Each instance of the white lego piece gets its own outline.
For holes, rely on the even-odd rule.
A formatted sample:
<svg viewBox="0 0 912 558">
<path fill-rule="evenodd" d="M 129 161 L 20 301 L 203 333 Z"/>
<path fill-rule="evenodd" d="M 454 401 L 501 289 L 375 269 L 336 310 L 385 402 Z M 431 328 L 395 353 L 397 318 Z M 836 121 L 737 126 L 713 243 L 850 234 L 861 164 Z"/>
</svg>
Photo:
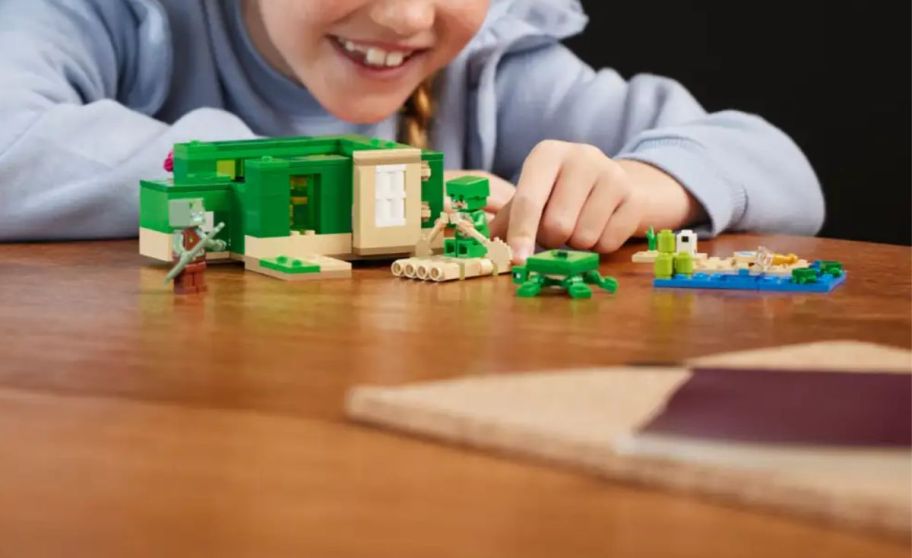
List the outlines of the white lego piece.
<svg viewBox="0 0 912 558">
<path fill-rule="evenodd" d="M 694 256 L 697 252 L 697 236 L 695 232 L 688 229 L 679 231 L 676 237 L 676 253 L 689 253 Z"/>
</svg>

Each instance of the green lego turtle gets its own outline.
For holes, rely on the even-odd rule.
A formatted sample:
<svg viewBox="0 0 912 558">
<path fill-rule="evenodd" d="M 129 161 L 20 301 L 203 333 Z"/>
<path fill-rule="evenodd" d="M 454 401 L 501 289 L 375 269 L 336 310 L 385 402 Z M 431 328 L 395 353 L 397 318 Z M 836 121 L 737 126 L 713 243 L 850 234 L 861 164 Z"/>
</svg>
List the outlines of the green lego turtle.
<svg viewBox="0 0 912 558">
<path fill-rule="evenodd" d="M 588 284 L 594 284 L 612 293 L 616 291 L 618 284 L 617 280 L 610 276 L 603 277 L 598 273 L 599 256 L 595 253 L 561 250 L 548 251 L 529 257 L 524 265 L 513 267 L 513 282 L 520 285 L 516 293 L 519 297 L 533 297 L 538 295 L 543 287 L 563 287 L 573 299 L 591 297 L 592 292 Z"/>
</svg>

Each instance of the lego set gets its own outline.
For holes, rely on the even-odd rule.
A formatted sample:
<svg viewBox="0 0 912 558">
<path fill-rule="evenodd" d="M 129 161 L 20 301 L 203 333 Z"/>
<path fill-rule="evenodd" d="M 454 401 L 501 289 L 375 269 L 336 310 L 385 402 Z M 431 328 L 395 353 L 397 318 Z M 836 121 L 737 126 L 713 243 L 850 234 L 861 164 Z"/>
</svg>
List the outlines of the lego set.
<svg viewBox="0 0 912 558">
<path fill-rule="evenodd" d="M 657 244 L 653 258 L 654 274 L 653 286 L 657 288 L 681 288 L 828 293 L 845 280 L 845 273 L 840 262 L 816 261 L 810 264 L 794 254 L 776 254 L 761 246 L 755 251 L 741 251 L 728 258 L 715 257 L 695 259 L 696 235 L 691 231 L 681 231 L 676 237 L 671 230 L 661 230 L 657 237 Z"/>
<path fill-rule="evenodd" d="M 176 144 L 164 163 L 165 170 L 174 174 L 170 179 L 140 181 L 140 254 L 175 264 L 166 277 L 177 293 L 205 292 L 205 262 L 225 260 L 243 261 L 246 269 L 288 281 L 351 277 L 351 260 L 370 258 L 394 259 L 390 270 L 395 277 L 437 282 L 498 275 L 511 271 L 519 297 L 534 297 L 548 287 L 563 289 L 573 298 L 590 298 L 592 284 L 614 293 L 619 285 L 614 278 L 600 276 L 598 254 L 566 250 L 551 250 L 529 257 L 524 265 L 511 268 L 512 253 L 508 244 L 491 237 L 484 210 L 491 189 L 486 178 L 470 176 L 443 182 L 443 154 L 389 141 L 358 136 L 327 136 Z M 775 254 L 762 247 L 721 259 L 697 252 L 697 236 L 693 231 L 648 230 L 648 250 L 633 254 L 633 262 L 653 264 L 656 287 L 828 292 L 846 279 L 839 262 L 808 262 L 792 254 Z M 444 192 L 452 200 L 449 210 L 444 205 Z"/>
<path fill-rule="evenodd" d="M 247 269 L 288 280 L 350 276 L 352 259 L 412 255 L 424 229 L 434 227 L 432 216 L 443 212 L 443 154 L 421 150 L 393 142 L 354 136 L 333 137 L 268 139 L 209 143 L 193 142 L 176 145 L 165 166 L 173 169 L 173 178 L 166 180 L 143 180 L 140 185 L 140 254 L 164 261 L 172 260 L 170 202 L 185 199 L 202 199 L 208 217 L 225 225 L 216 235 L 224 244 L 223 250 L 207 254 L 208 260 L 243 260 Z"/>
</svg>

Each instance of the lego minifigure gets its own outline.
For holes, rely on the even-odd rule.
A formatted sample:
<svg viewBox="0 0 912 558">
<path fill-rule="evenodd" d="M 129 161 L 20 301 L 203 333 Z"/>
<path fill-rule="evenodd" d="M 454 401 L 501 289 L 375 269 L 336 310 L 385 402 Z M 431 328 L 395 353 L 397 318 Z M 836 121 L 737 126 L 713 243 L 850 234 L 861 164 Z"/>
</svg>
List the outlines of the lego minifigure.
<svg viewBox="0 0 912 558">
<path fill-rule="evenodd" d="M 442 213 L 435 222 L 434 227 L 424 234 L 416 246 L 413 257 L 393 261 L 391 271 L 395 276 L 439 282 L 505 273 L 509 271 L 513 253 L 509 246 L 499 239 L 491 239 L 484 208 L 490 191 L 488 179 L 474 176 L 466 176 L 446 182 L 446 191 L 451 199 L 453 211 Z M 435 256 L 432 247 L 433 242 L 441 235 L 446 228 L 455 229 L 454 237 L 445 239 L 443 256 Z"/>
<path fill-rule="evenodd" d="M 222 230 L 224 223 L 220 224 L 207 233 L 202 228 L 206 223 L 206 214 L 202 199 L 181 199 L 169 201 L 169 216 L 170 226 L 175 228 L 172 238 L 172 248 L 175 265 L 165 278 L 165 283 L 174 280 L 174 293 L 179 294 L 191 294 L 205 292 L 206 288 L 204 275 L 206 266 L 206 249 L 219 252 L 226 250 L 226 242 L 213 239 Z"/>
<path fill-rule="evenodd" d="M 466 176 L 446 182 L 446 190 L 455 211 L 450 215 L 450 228 L 456 228 L 455 237 L 444 241 L 444 255 L 461 258 L 477 258 L 484 257 L 487 253 L 487 247 L 477 239 L 477 235 L 473 235 L 467 229 L 467 224 L 485 238 L 490 239 L 490 232 L 484 210 L 490 191 L 488 179 L 470 176 Z"/>
</svg>

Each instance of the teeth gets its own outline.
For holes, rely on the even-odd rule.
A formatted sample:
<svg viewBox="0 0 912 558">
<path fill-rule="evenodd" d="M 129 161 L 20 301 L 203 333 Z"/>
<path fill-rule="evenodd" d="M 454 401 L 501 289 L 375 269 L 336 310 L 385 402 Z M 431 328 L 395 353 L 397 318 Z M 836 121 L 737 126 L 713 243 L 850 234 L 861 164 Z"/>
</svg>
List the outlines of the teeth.
<svg viewBox="0 0 912 558">
<path fill-rule="evenodd" d="M 385 65 L 391 67 L 398 66 L 402 64 L 404 59 L 404 54 L 400 52 L 391 52 L 386 56 Z"/>
<path fill-rule="evenodd" d="M 386 57 L 386 52 L 380 49 L 372 47 L 368 49 L 366 59 L 366 61 L 368 64 L 381 66 L 384 65 Z"/>
<path fill-rule="evenodd" d="M 384 67 L 396 67 L 402 65 L 406 59 L 413 52 L 393 51 L 386 51 L 380 48 L 361 45 L 349 40 L 338 38 L 339 43 L 348 53 L 359 53 L 364 55 L 364 62 L 373 66 Z"/>
</svg>

